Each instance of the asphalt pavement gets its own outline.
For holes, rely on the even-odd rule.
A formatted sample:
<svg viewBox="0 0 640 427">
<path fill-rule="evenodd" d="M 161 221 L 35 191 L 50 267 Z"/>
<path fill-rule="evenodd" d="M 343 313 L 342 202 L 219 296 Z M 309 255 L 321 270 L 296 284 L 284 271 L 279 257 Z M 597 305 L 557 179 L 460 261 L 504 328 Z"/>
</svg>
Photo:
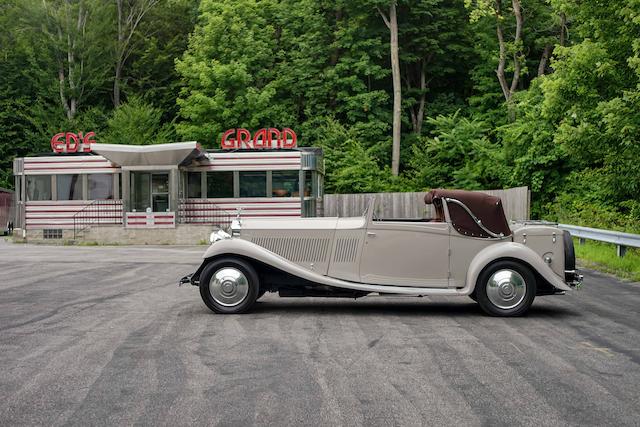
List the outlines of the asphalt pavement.
<svg viewBox="0 0 640 427">
<path fill-rule="evenodd" d="M 624 283 L 602 274 L 586 271 L 584 289 L 561 296 L 538 297 L 526 318 L 493 318 L 485 316 L 473 301 L 465 297 L 368 297 L 361 299 L 281 298 L 267 293 L 250 314 L 225 316 L 212 314 L 202 302 L 196 287 L 177 287 L 177 279 L 194 270 L 205 247 L 87 247 L 41 246 L 1 243 L 0 248 L 0 425 L 334 425 L 640 425 L 640 283 Z"/>
</svg>

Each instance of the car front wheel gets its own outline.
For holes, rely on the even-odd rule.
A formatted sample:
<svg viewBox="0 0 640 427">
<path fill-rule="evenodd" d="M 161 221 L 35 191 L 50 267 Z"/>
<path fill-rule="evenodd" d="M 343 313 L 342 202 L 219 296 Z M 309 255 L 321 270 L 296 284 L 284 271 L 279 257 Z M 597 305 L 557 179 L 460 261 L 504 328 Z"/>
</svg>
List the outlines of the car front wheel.
<svg viewBox="0 0 640 427">
<path fill-rule="evenodd" d="M 259 291 L 259 280 L 255 269 L 248 263 L 242 259 L 226 258 L 213 261 L 206 266 L 200 277 L 200 294 L 207 307 L 216 313 L 227 314 L 237 314 L 249 311 L 257 299 Z"/>
<path fill-rule="evenodd" d="M 487 313 L 493 316 L 521 316 L 531 307 L 536 294 L 536 283 L 534 275 L 528 267 L 520 263 L 512 261 L 499 261 L 486 268 L 479 276 L 475 291 L 475 295 L 480 306 Z"/>
</svg>

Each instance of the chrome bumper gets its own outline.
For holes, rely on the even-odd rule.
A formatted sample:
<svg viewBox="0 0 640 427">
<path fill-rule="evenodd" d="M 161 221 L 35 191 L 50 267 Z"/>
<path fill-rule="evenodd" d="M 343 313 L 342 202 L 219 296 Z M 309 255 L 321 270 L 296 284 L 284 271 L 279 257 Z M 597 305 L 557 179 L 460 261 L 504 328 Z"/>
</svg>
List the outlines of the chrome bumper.
<svg viewBox="0 0 640 427">
<path fill-rule="evenodd" d="M 573 288 L 578 289 L 582 288 L 583 280 L 583 275 L 579 274 L 579 270 L 565 270 L 565 280 L 567 284 L 568 285 Z"/>
</svg>

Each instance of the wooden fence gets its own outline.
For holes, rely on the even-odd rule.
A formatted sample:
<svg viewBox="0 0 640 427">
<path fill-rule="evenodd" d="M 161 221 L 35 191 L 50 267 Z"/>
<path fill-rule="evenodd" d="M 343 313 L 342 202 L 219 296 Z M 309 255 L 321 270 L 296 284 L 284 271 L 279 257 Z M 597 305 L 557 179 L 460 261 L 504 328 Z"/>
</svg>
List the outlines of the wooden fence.
<svg viewBox="0 0 640 427">
<path fill-rule="evenodd" d="M 323 202 L 324 217 L 341 216 L 339 217 L 360 216 L 364 211 L 369 201 L 373 196 L 377 197 L 376 215 L 381 218 L 421 218 L 433 216 L 432 207 L 425 205 L 424 200 L 425 192 L 409 192 L 405 193 L 372 193 L 350 194 L 325 194 Z M 500 190 L 483 190 L 482 192 L 500 197 L 508 220 L 525 220 L 530 218 L 530 194 L 527 186 Z"/>
</svg>

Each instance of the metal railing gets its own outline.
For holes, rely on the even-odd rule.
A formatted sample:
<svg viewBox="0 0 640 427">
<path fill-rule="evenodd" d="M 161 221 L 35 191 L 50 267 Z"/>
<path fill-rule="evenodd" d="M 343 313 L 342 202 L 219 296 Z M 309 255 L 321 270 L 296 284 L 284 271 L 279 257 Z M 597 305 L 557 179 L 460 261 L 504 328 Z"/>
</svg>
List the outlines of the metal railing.
<svg viewBox="0 0 640 427">
<path fill-rule="evenodd" d="M 617 246 L 617 256 L 622 257 L 625 255 L 627 247 L 631 247 L 640 248 L 640 235 L 615 231 L 591 228 L 566 224 L 558 224 L 559 228 L 569 231 L 573 237 L 579 238 L 579 242 L 580 244 L 584 243 L 584 239 L 592 240 L 614 244 Z"/>
<path fill-rule="evenodd" d="M 79 211 L 73 215 L 73 220 L 74 240 L 81 235 L 86 230 L 93 226 L 110 225 L 120 225 L 123 223 L 122 212 L 122 200 L 94 200 Z"/>
<path fill-rule="evenodd" d="M 235 215 L 221 208 L 213 202 L 202 199 L 182 199 L 179 206 L 178 221 L 185 224 L 201 224 L 212 225 L 224 229 L 228 228 Z"/>
</svg>

